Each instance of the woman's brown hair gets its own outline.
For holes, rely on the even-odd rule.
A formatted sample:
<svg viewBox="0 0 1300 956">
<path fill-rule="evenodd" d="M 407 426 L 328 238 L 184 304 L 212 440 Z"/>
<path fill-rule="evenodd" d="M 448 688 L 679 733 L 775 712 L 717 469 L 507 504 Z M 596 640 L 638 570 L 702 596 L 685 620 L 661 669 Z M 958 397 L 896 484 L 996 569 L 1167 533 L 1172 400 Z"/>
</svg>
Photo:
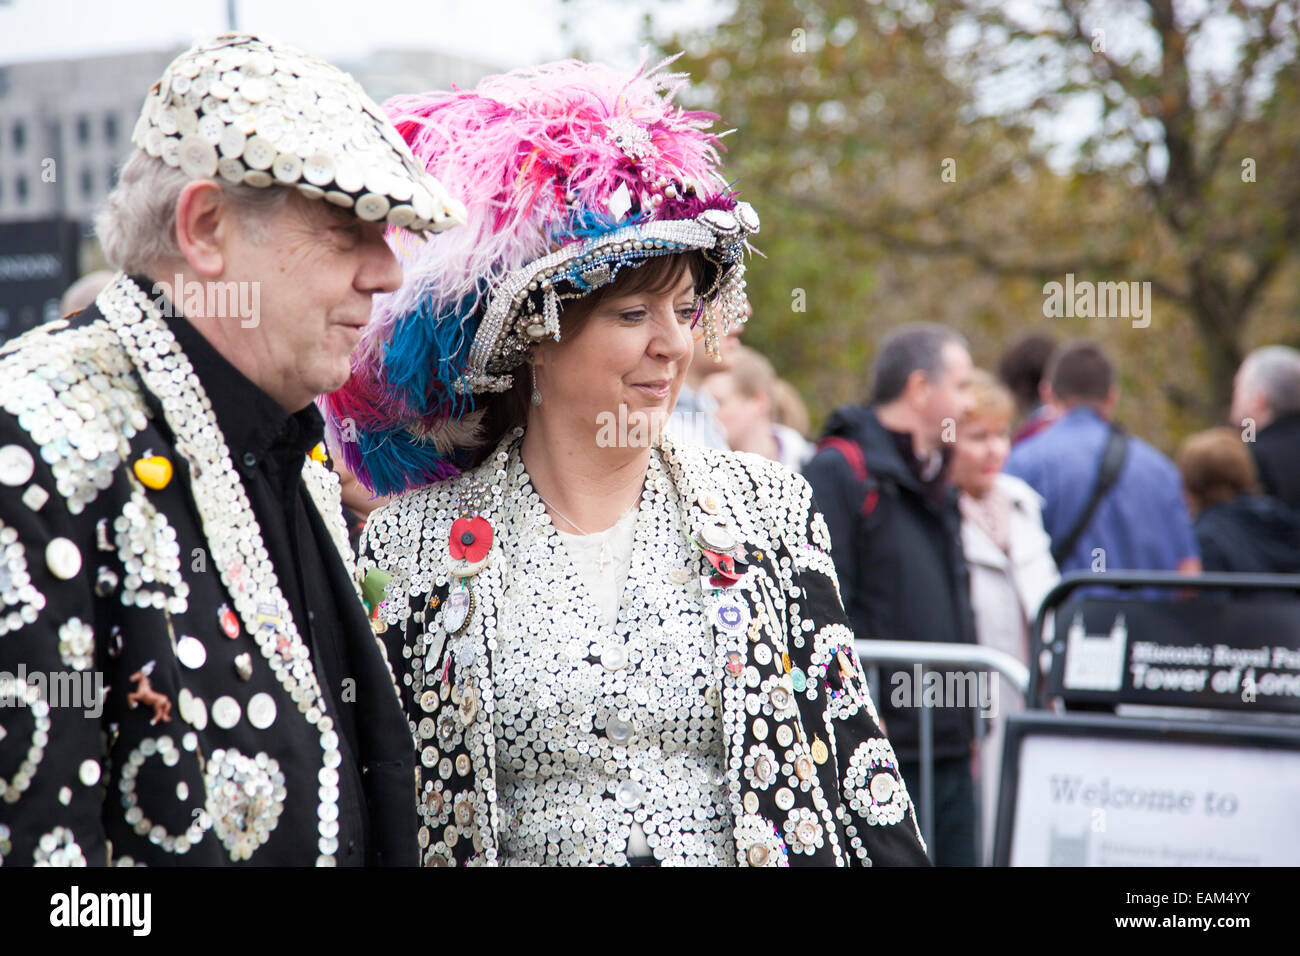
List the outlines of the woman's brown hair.
<svg viewBox="0 0 1300 956">
<path fill-rule="evenodd" d="M 667 294 L 677 287 L 683 276 L 689 273 L 694 279 L 697 292 L 702 289 L 709 264 L 700 251 L 659 256 L 647 260 L 640 266 L 622 271 L 614 281 L 586 296 L 570 301 L 560 313 L 561 342 L 570 341 L 577 335 L 600 304 L 608 299 L 645 292 Z M 490 395 L 478 405 L 485 411 L 480 429 L 483 441 L 473 456 L 472 465 L 476 465 L 486 458 L 508 431 L 526 424 L 532 388 L 531 377 L 526 363 L 514 370 L 514 383 L 507 391 Z"/>
</svg>

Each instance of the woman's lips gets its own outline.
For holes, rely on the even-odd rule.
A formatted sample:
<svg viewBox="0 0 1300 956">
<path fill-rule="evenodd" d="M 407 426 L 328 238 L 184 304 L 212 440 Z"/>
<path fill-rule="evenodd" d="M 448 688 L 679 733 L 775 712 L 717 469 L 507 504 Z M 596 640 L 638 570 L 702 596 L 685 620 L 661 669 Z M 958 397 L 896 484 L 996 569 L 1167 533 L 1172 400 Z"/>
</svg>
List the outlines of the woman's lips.
<svg viewBox="0 0 1300 956">
<path fill-rule="evenodd" d="M 670 389 L 670 383 L 666 381 L 662 382 L 639 383 L 632 386 L 651 396 L 657 398 L 663 398 L 668 396 Z"/>
</svg>

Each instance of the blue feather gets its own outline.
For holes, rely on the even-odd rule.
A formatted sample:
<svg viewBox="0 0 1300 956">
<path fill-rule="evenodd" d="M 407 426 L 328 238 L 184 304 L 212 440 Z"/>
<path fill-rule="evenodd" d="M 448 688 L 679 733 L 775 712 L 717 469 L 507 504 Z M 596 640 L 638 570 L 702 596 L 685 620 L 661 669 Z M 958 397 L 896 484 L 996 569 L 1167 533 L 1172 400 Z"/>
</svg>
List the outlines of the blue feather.
<svg viewBox="0 0 1300 956">
<path fill-rule="evenodd" d="M 435 314 L 431 298 L 422 299 L 416 311 L 399 319 L 384 352 L 384 378 L 399 394 L 405 404 L 422 416 L 447 399 L 451 400 L 453 417 L 459 417 L 469 407 L 468 396 L 455 390 L 454 383 L 463 375 L 478 323 L 476 312 L 481 293 L 474 293 Z M 431 380 L 439 386 L 431 395 Z"/>
</svg>

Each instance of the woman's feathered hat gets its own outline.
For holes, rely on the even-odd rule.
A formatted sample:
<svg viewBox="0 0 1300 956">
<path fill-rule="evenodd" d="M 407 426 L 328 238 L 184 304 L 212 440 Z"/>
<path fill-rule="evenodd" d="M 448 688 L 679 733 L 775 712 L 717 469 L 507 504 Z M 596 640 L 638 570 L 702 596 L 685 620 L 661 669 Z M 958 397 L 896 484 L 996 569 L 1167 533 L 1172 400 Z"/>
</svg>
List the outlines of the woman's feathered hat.
<svg viewBox="0 0 1300 956">
<path fill-rule="evenodd" d="M 750 204 L 741 202 L 719 171 L 718 136 L 709 132 L 716 115 L 683 109 L 672 101 L 684 78 L 658 67 L 628 75 L 600 65 L 567 61 L 484 79 L 475 89 L 394 97 L 383 108 L 420 162 L 467 206 L 467 225 L 418 243 L 398 231 L 391 236 L 405 274 L 399 291 L 376 297 L 373 317 L 353 358 L 350 383 L 323 399 L 331 442 L 363 484 L 384 495 L 458 475 L 456 450 L 475 446 L 481 410 L 474 409 L 476 395 L 507 390 L 533 344 L 549 337 L 559 341 L 561 302 L 588 294 L 655 256 L 699 250 L 708 264 L 702 317 L 706 345 L 715 355 L 718 338 L 746 318 L 743 256 L 760 223 Z"/>
</svg>

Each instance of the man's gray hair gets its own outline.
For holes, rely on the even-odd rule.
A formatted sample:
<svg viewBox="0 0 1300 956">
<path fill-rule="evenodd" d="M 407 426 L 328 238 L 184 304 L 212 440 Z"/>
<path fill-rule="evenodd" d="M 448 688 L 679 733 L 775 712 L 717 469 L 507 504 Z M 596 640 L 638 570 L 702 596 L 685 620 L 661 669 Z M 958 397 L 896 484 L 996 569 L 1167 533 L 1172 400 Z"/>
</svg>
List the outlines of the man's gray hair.
<svg viewBox="0 0 1300 956">
<path fill-rule="evenodd" d="M 957 332 L 936 323 L 911 323 L 891 332 L 881 344 L 872 364 L 871 373 L 872 385 L 869 400 L 870 404 L 881 404 L 893 401 L 903 394 L 910 374 L 920 369 L 930 381 L 939 381 L 944 371 L 943 348 L 950 343 L 969 350 L 966 339 Z"/>
<path fill-rule="evenodd" d="M 1247 390 L 1262 394 L 1275 417 L 1300 412 L 1300 350 L 1286 346 L 1274 345 L 1257 349 L 1248 354 L 1242 364 L 1242 376 Z"/>
<path fill-rule="evenodd" d="M 95 217 L 95 229 L 106 259 L 111 266 L 131 274 L 148 273 L 160 263 L 182 257 L 175 231 L 176 206 L 181 192 L 193 177 L 137 149 L 124 165 L 118 182 Z M 258 239 L 261 225 L 285 203 L 291 190 L 278 185 L 262 188 L 232 183 L 216 178 L 226 198 L 239 209 L 241 220 L 250 227 L 250 238 Z"/>
</svg>

